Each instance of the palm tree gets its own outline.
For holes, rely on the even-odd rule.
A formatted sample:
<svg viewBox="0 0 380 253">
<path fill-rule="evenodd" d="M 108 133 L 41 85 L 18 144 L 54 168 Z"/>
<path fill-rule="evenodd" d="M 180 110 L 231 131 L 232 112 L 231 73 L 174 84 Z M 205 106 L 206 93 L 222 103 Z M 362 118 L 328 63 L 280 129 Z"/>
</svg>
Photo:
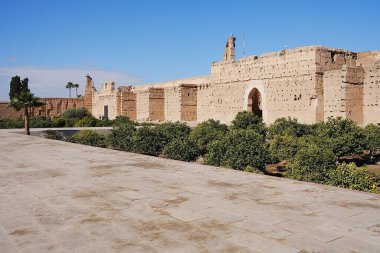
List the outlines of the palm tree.
<svg viewBox="0 0 380 253">
<path fill-rule="evenodd" d="M 30 135 L 30 109 L 35 107 L 39 107 L 43 105 L 44 105 L 44 103 L 40 101 L 40 97 L 35 97 L 33 93 L 27 92 L 23 92 L 18 96 L 14 98 L 10 101 L 8 106 L 13 108 L 18 111 L 24 109 L 24 119 L 25 133 L 26 135 Z"/>
<path fill-rule="evenodd" d="M 69 96 L 71 99 L 71 89 L 74 88 L 74 84 L 72 82 L 68 82 L 66 86 L 67 89 L 69 89 Z"/>
<path fill-rule="evenodd" d="M 76 97 L 78 97 L 78 93 L 77 90 L 79 88 L 79 84 L 73 84 L 73 88 L 75 88 L 76 90 Z"/>
</svg>

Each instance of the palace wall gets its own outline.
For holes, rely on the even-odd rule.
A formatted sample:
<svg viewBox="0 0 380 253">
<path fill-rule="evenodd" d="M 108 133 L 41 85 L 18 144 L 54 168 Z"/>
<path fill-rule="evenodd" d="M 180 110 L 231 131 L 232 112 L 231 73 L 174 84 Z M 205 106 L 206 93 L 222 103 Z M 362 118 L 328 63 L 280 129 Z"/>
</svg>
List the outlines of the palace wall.
<svg viewBox="0 0 380 253">
<path fill-rule="evenodd" d="M 365 74 L 363 93 L 363 110 L 364 124 L 369 124 L 371 123 L 376 124 L 380 124 L 380 63 L 377 64 L 369 68 L 365 68 Z"/>
<path fill-rule="evenodd" d="M 112 82 L 109 82 L 102 84 L 99 92 L 95 92 L 93 93 L 92 110 L 92 115 L 97 118 L 99 119 L 105 117 L 105 107 L 108 107 L 108 119 L 115 119 L 118 114 L 117 103 L 117 95 L 118 91 L 116 90 L 115 89 L 115 84 Z"/>
<path fill-rule="evenodd" d="M 66 109 L 84 107 L 84 98 L 41 98 L 41 100 L 45 105 L 36 108 L 32 108 L 31 113 L 31 117 L 37 116 L 54 117 L 68 110 Z M 23 111 L 18 112 L 12 108 L 8 108 L 8 102 L 0 102 L 0 118 L 19 118 L 23 116 Z"/>
</svg>

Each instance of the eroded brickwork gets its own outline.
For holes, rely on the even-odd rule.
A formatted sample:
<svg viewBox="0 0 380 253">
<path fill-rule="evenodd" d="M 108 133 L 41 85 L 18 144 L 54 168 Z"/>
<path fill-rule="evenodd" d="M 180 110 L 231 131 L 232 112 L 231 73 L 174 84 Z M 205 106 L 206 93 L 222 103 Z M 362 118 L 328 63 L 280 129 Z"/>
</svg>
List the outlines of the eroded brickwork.
<svg viewBox="0 0 380 253">
<path fill-rule="evenodd" d="M 149 91 L 149 119 L 153 121 L 163 121 L 165 120 L 164 107 L 164 100 L 165 96 L 164 89 L 162 88 L 150 88 Z"/>
<path fill-rule="evenodd" d="M 106 106 L 108 111 L 108 118 L 112 119 L 119 115 L 124 115 L 139 121 L 195 121 L 200 122 L 211 118 L 226 123 L 231 122 L 238 112 L 246 110 L 261 116 L 266 123 L 270 124 L 280 117 L 293 117 L 304 123 L 313 123 L 326 120 L 330 117 L 341 117 L 351 119 L 361 125 L 372 123 L 380 123 L 380 51 L 362 52 L 357 53 L 346 50 L 328 48 L 321 46 L 311 46 L 292 49 L 285 49 L 277 52 L 267 53 L 257 56 L 250 56 L 235 60 L 235 37 L 229 36 L 221 62 L 212 62 L 210 75 L 182 79 L 159 83 L 121 87 L 115 91 L 114 82 L 104 83 L 99 92 L 95 92 L 92 77 L 86 76 L 86 87 L 84 99 L 84 106 L 91 109 L 93 115 L 98 118 L 104 116 Z M 50 114 L 56 114 L 64 108 L 74 106 L 67 100 L 63 105 L 59 102 L 47 105 Z M 3 108 L 4 114 L 10 114 Z"/>
<path fill-rule="evenodd" d="M 84 99 L 80 98 L 42 98 L 41 100 L 44 104 L 43 106 L 31 109 L 31 117 L 37 116 L 54 117 L 66 111 L 67 109 L 74 108 L 84 107 Z M 12 108 L 8 108 L 8 102 L 0 102 L 0 118 L 19 118 L 23 116 L 23 112 L 18 112 Z"/>
</svg>

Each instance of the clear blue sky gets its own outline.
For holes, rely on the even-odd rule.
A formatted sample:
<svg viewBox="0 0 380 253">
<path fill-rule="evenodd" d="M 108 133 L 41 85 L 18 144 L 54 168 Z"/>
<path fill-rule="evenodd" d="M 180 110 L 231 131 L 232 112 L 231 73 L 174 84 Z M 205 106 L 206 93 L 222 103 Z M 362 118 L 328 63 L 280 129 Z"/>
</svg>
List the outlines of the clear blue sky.
<svg viewBox="0 0 380 253">
<path fill-rule="evenodd" d="M 135 83 L 154 82 L 208 74 L 211 62 L 221 59 L 226 39 L 231 32 L 237 37 L 237 58 L 242 57 L 242 38 L 245 32 L 247 55 L 281 50 L 286 44 L 288 48 L 310 45 L 322 45 L 356 51 L 380 50 L 380 1 L 356 0 L 329 1 L 287 0 L 245 1 L 203 0 L 149 1 L 105 0 L 101 1 L 91 0 L 25 0 L 0 0 L 0 100 L 6 100 L 8 96 L 10 77 L 15 74 L 30 78 L 31 89 L 40 96 L 68 96 L 64 86 L 69 81 L 78 82 L 83 88 L 84 74 L 94 75 L 96 85 L 107 80 L 114 80 L 120 85 Z"/>
</svg>

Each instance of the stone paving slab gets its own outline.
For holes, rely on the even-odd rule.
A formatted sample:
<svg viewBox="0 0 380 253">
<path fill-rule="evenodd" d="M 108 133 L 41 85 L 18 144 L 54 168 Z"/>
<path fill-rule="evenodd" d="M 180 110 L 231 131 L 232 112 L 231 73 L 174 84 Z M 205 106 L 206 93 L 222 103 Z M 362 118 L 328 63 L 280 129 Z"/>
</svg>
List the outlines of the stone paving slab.
<svg viewBox="0 0 380 253">
<path fill-rule="evenodd" d="M 19 134 L 12 130 L 0 130 L 0 252 L 197 252 L 380 252 L 380 196 L 367 193 L 219 168 L 192 163 L 188 163 L 68 143 Z"/>
</svg>

